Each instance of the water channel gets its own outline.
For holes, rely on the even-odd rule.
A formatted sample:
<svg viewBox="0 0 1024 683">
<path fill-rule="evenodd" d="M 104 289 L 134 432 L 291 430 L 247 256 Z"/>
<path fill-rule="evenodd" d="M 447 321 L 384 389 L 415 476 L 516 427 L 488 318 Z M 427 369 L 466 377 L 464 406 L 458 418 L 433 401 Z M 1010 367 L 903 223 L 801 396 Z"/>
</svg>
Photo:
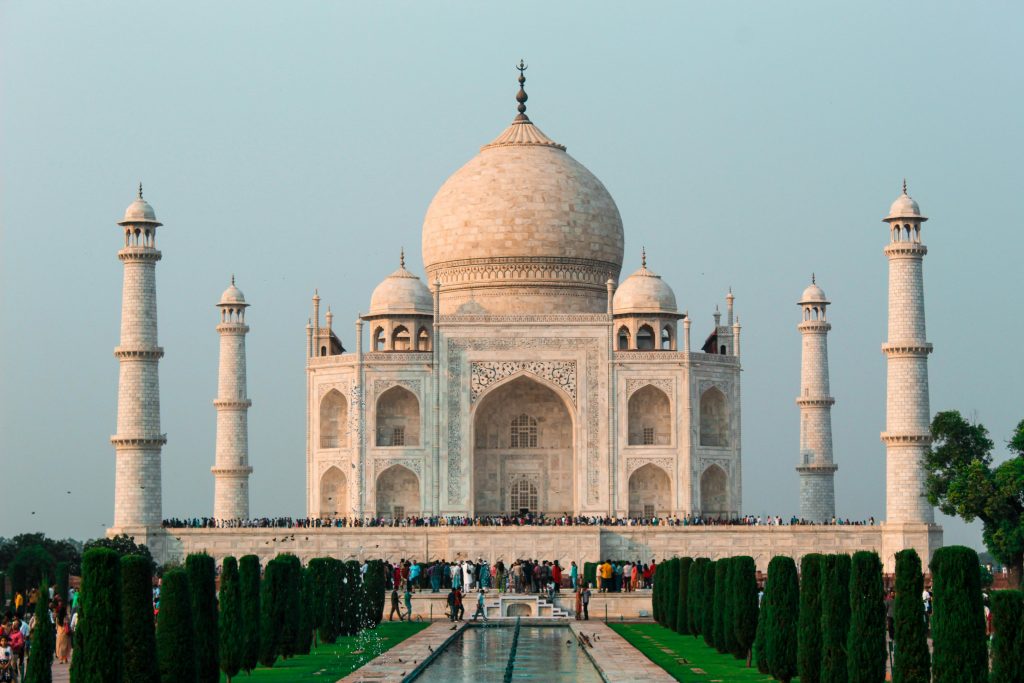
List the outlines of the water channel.
<svg viewBox="0 0 1024 683">
<path fill-rule="evenodd" d="M 579 647 L 573 634 L 567 626 L 529 626 L 523 625 L 516 639 L 516 626 L 484 626 L 467 628 L 432 661 L 415 680 L 421 682 L 477 683 L 508 680 L 521 681 L 547 681 L 565 683 L 601 683 L 603 679 L 588 657 Z M 508 667 L 514 639 L 516 645 L 510 668 Z M 511 677 L 506 679 L 507 670 Z"/>
</svg>

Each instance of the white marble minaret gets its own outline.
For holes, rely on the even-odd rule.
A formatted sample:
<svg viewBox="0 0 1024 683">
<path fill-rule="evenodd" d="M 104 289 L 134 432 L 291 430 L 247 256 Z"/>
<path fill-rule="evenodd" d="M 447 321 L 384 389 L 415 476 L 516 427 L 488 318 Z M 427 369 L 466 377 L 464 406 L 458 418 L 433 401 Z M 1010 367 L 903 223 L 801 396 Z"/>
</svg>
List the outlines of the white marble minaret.
<svg viewBox="0 0 1024 683">
<path fill-rule="evenodd" d="M 804 291 L 800 301 L 802 320 L 798 327 L 802 337 L 801 377 L 800 394 L 796 401 L 800 409 L 800 463 L 796 469 L 800 477 L 800 518 L 817 523 L 829 522 L 835 513 L 834 474 L 838 467 L 833 461 L 833 445 L 831 423 L 831 410 L 834 400 L 830 395 L 827 342 L 827 334 L 831 327 L 825 310 L 830 303 L 812 274 L 812 282 Z"/>
<path fill-rule="evenodd" d="M 231 285 L 223 293 L 217 306 L 220 311 L 220 322 L 216 328 L 220 336 L 220 349 L 218 387 L 218 396 L 214 403 L 217 413 L 216 454 L 215 466 L 211 469 L 215 478 L 214 517 L 221 520 L 245 519 L 249 518 L 249 476 L 252 471 L 248 458 L 247 412 L 252 403 L 246 396 L 246 368 L 245 335 L 250 331 L 245 321 L 245 310 L 248 306 L 241 291 L 236 287 L 233 275 Z"/>
<path fill-rule="evenodd" d="M 163 224 L 157 221 L 153 208 L 144 200 L 140 183 L 137 199 L 129 206 L 119 224 L 124 229 L 124 247 L 117 254 L 124 267 L 120 342 L 114 353 L 120 364 L 118 399 L 117 432 L 111 439 L 116 454 L 114 533 L 154 526 L 161 526 L 161 450 L 167 438 L 160 430 L 160 412 L 158 364 L 164 350 L 157 344 L 157 316 L 155 267 L 162 254 L 156 248 L 156 229 Z"/>
<path fill-rule="evenodd" d="M 887 470 L 887 524 L 930 524 L 934 522 L 934 512 L 924 495 L 925 472 L 921 462 L 930 445 L 930 421 L 927 358 L 933 347 L 926 340 L 922 265 L 927 249 L 921 241 L 921 227 L 926 218 L 920 214 L 919 205 L 908 195 L 904 181 L 903 192 L 891 206 L 889 214 L 883 221 L 889 223 L 890 241 L 884 251 L 889 261 L 888 322 L 888 340 L 881 348 L 887 359 L 887 407 L 886 430 L 881 437 L 886 446 Z"/>
</svg>

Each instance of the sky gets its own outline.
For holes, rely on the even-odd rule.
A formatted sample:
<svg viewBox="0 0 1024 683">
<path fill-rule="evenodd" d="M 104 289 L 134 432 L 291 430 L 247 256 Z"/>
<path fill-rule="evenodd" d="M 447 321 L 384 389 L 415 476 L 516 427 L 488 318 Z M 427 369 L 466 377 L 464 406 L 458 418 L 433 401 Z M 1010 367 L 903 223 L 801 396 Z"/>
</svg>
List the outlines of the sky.
<svg viewBox="0 0 1024 683">
<path fill-rule="evenodd" d="M 795 304 L 813 271 L 832 301 L 830 349 L 838 514 L 853 519 L 884 518 L 884 422 L 887 271 L 885 216 L 905 177 L 924 214 L 925 275 L 932 412 L 954 408 L 989 427 L 998 459 L 1007 458 L 1006 441 L 1024 415 L 1019 270 L 1024 103 L 1022 3 L 479 2 L 67 2 L 5 0 L 0 9 L 0 537 L 33 530 L 82 540 L 99 536 L 112 522 L 117 369 L 121 282 L 119 219 L 141 180 L 160 221 L 158 283 L 162 394 L 164 515 L 193 516 L 212 513 L 218 335 L 215 303 L 234 272 L 248 300 L 251 496 L 253 515 L 304 515 L 305 326 L 314 287 L 335 312 L 335 326 L 347 347 L 354 348 L 354 321 L 405 248 L 408 265 L 421 276 L 420 233 L 425 210 L 441 183 L 503 129 L 515 115 L 516 63 L 526 59 L 530 118 L 603 181 L 618 204 L 627 234 L 624 276 L 639 267 L 641 246 L 694 320 L 694 339 L 703 339 L 730 285 L 743 326 L 743 507 L 748 513 L 789 515 L 798 511 L 799 310 Z M 981 547 L 979 525 L 941 517 L 947 542 Z"/>
</svg>

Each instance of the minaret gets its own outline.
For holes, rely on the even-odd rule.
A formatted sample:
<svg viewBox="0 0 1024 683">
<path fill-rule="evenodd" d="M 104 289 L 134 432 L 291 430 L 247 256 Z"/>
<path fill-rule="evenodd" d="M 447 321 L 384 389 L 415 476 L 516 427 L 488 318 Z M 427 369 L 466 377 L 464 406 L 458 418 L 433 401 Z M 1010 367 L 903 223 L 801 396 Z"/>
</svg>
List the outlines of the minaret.
<svg viewBox="0 0 1024 683">
<path fill-rule="evenodd" d="M 158 364 L 164 350 L 157 344 L 157 317 L 155 267 L 162 255 L 156 248 L 156 229 L 163 224 L 157 221 L 153 208 L 144 200 L 140 183 L 137 198 L 127 209 L 119 224 L 124 230 L 124 247 L 117 254 L 124 267 L 120 342 L 114 353 L 120 364 L 118 400 L 117 433 L 110 438 L 116 450 L 114 532 L 123 533 L 128 530 L 160 527 L 162 519 L 161 451 L 167 437 L 160 430 L 160 413 Z"/>
<path fill-rule="evenodd" d="M 883 221 L 889 224 L 890 242 L 883 251 L 889 260 L 888 340 L 881 348 L 887 359 L 887 392 L 886 431 L 880 436 L 886 447 L 887 523 L 934 524 L 934 512 L 925 496 L 925 472 L 921 462 L 931 444 L 927 358 L 933 347 L 926 340 L 923 281 L 923 258 L 928 250 L 921 242 L 921 224 L 928 219 L 921 215 L 918 204 L 908 195 L 904 180 L 903 192 L 891 206 L 889 214 Z"/>
<path fill-rule="evenodd" d="M 833 447 L 831 423 L 831 410 L 834 400 L 830 395 L 827 344 L 827 334 L 831 327 L 827 319 L 826 308 L 830 303 L 812 274 L 812 282 L 804 291 L 799 303 L 803 318 L 797 328 L 802 336 L 802 349 L 800 394 L 796 401 L 800 409 L 800 463 L 796 469 L 800 476 L 800 518 L 816 523 L 829 522 L 835 513 L 834 474 L 839 467 L 833 463 Z"/>
<path fill-rule="evenodd" d="M 248 306 L 241 291 L 236 286 L 232 275 L 231 285 L 224 291 L 217 306 L 220 311 L 220 322 L 216 328 L 220 336 L 220 349 L 218 387 L 218 398 L 213 402 L 217 412 L 217 424 L 215 466 L 211 468 L 215 481 L 214 518 L 221 520 L 247 519 L 249 515 L 249 475 L 253 472 L 248 460 L 248 443 L 247 412 L 252 403 L 246 396 L 246 369 L 245 336 L 250 329 L 245 322 L 245 311 Z"/>
</svg>

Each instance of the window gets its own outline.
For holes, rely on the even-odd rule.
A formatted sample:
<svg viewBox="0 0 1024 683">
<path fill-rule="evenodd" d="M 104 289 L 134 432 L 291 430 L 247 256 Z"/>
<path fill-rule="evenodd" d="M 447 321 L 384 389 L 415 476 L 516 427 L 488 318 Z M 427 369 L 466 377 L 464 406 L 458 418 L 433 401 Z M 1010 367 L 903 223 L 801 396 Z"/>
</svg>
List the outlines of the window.
<svg viewBox="0 0 1024 683">
<path fill-rule="evenodd" d="M 400 325 L 393 330 L 392 337 L 392 350 L 397 351 L 407 351 L 411 350 L 411 342 L 409 330 L 404 326 Z"/>
<path fill-rule="evenodd" d="M 394 505 L 393 508 L 393 518 L 397 520 L 405 518 L 405 507 L 401 505 Z"/>
<path fill-rule="evenodd" d="M 643 445 L 655 445 L 655 431 L 653 427 L 643 427 Z"/>
<path fill-rule="evenodd" d="M 629 350 L 630 334 L 627 328 L 624 326 L 619 329 L 618 336 L 618 350 Z"/>
<path fill-rule="evenodd" d="M 538 443 L 537 434 L 537 420 L 527 415 L 523 414 L 512 419 L 511 427 L 510 448 L 536 448 Z"/>
<path fill-rule="evenodd" d="M 638 330 L 636 339 L 637 349 L 640 350 L 655 350 L 655 337 L 653 329 L 648 325 L 644 325 Z"/>
<path fill-rule="evenodd" d="M 405 427 L 393 427 L 392 438 L 392 446 L 405 446 Z"/>
<path fill-rule="evenodd" d="M 671 350 L 672 346 L 672 341 L 671 332 L 668 326 L 667 326 L 662 329 L 661 338 L 661 350 Z"/>
<path fill-rule="evenodd" d="M 385 334 L 383 328 L 378 327 L 374 332 L 373 351 L 383 351 L 385 348 Z"/>
<path fill-rule="evenodd" d="M 525 479 L 521 479 L 513 483 L 510 494 L 510 507 L 513 512 L 518 512 L 524 508 L 534 513 L 538 507 L 538 496 L 537 487 Z"/>
<path fill-rule="evenodd" d="M 652 504 L 644 504 L 644 518 L 653 518 L 655 515 L 655 506 Z"/>
<path fill-rule="evenodd" d="M 417 344 L 417 350 L 422 352 L 431 350 L 430 345 L 429 333 L 427 331 L 425 327 L 419 329 Z"/>
</svg>

